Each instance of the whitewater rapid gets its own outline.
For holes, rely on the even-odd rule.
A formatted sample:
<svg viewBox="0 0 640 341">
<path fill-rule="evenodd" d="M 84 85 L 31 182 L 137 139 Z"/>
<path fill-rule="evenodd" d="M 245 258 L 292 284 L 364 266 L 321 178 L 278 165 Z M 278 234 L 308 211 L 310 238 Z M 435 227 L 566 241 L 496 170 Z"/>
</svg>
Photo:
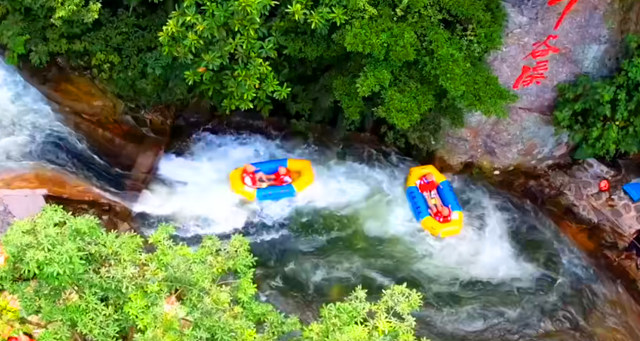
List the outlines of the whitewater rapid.
<svg viewBox="0 0 640 341">
<path fill-rule="evenodd" d="M 124 188 L 124 182 L 125 174 L 112 167 L 95 153 L 87 144 L 84 138 L 74 132 L 64 124 L 64 118 L 52 109 L 49 102 L 41 93 L 22 78 L 14 67 L 0 60 L 0 169 L 50 168 L 59 171 L 65 171 L 79 176 L 99 187 L 116 192 Z"/>
<path fill-rule="evenodd" d="M 157 175 L 160 180 L 151 184 L 133 207 L 134 211 L 169 217 L 179 225 L 178 233 L 183 236 L 210 234 L 225 234 L 240 231 L 246 224 L 259 222 L 269 225 L 284 221 L 293 214 L 302 214 L 306 211 L 323 210 L 357 217 L 367 235 L 381 237 L 400 237 L 411 241 L 425 257 L 419 266 L 438 270 L 442 275 L 493 280 L 517 278 L 526 281 L 534 277 L 539 270 L 519 257 L 512 246 L 507 232 L 509 225 L 507 219 L 496 207 L 488 195 L 480 190 L 473 191 L 483 214 L 466 214 L 464 231 L 456 238 L 442 240 L 426 235 L 413 217 L 407 203 L 404 191 L 404 181 L 409 168 L 417 165 L 407 160 L 397 165 L 371 165 L 350 161 L 340 161 L 312 146 L 297 145 L 293 146 L 256 135 L 213 135 L 205 133 L 195 137 L 191 149 L 181 156 L 167 154 L 160 162 Z M 312 160 L 316 177 L 314 184 L 294 198 L 277 201 L 248 203 L 230 191 L 228 174 L 232 170 L 246 163 L 278 158 L 303 158 Z M 453 183 L 459 192 L 465 190 L 457 186 L 457 179 L 453 177 Z M 457 249 L 455 253 L 449 252 L 452 248 Z M 278 235 L 286 231 L 278 230 Z"/>
<path fill-rule="evenodd" d="M 465 224 L 461 235 L 442 240 L 425 233 L 410 212 L 404 193 L 404 178 L 414 162 L 400 158 L 380 158 L 375 162 L 361 162 L 356 158 L 338 159 L 334 150 L 290 141 L 271 140 L 255 135 L 212 135 L 204 133 L 195 136 L 189 150 L 183 154 L 166 154 L 161 160 L 156 178 L 135 202 L 128 202 L 139 222 L 148 223 L 146 233 L 152 232 L 158 221 L 166 221 L 178 226 L 178 233 L 186 239 L 214 233 L 225 238 L 232 233 L 241 233 L 248 237 L 258 261 L 256 275 L 261 297 L 275 304 L 283 311 L 312 320 L 320 304 L 340 299 L 357 285 L 366 287 L 374 299 L 386 287 L 395 283 L 406 283 L 424 293 L 424 306 L 415 315 L 418 322 L 418 333 L 435 341 L 468 340 L 640 340 L 637 324 L 638 308 L 620 285 L 599 274 L 545 216 L 533 207 L 464 176 L 450 176 L 465 212 Z M 63 170 L 117 193 L 124 175 L 101 160 L 81 138 L 63 124 L 63 118 L 52 109 L 45 98 L 20 77 L 14 68 L 0 61 L 0 169 L 42 166 Z M 316 182 L 297 197 L 274 202 L 245 202 L 229 190 L 228 173 L 245 163 L 275 158 L 304 158 L 313 160 Z"/>
</svg>

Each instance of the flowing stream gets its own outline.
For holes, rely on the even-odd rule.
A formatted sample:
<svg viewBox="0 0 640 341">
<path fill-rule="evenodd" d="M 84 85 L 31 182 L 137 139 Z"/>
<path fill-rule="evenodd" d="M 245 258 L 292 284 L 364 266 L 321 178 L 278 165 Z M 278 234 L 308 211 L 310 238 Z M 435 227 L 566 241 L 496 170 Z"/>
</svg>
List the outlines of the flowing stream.
<svg viewBox="0 0 640 341">
<path fill-rule="evenodd" d="M 297 314 L 307 321 L 315 317 L 321 304 L 341 299 L 357 286 L 362 284 L 374 298 L 386 287 L 395 283 L 406 283 L 424 293 L 424 305 L 416 315 L 419 335 L 439 340 L 640 340 L 639 310 L 622 288 L 593 268 L 589 261 L 533 206 L 463 176 L 451 176 L 454 187 L 465 210 L 465 225 L 461 235 L 443 240 L 432 237 L 423 231 L 413 218 L 404 195 L 404 177 L 415 162 L 398 156 L 385 157 L 375 162 L 363 162 L 355 155 L 339 160 L 334 150 L 292 141 L 273 141 L 257 135 L 214 135 L 203 133 L 195 136 L 188 151 L 180 155 L 166 154 L 161 161 L 156 178 L 131 206 L 149 234 L 160 220 L 177 225 L 180 237 L 196 247 L 202 235 L 215 234 L 224 238 L 233 233 L 241 233 L 250 238 L 258 263 L 257 280 L 262 298 L 275 304 L 285 312 Z M 22 80 L 12 68 L 0 63 L 0 166 L 24 168 L 39 165 L 62 168 L 105 188 L 117 191 L 123 175 L 109 168 L 82 140 L 64 126 L 42 96 Z M 316 180 L 312 186 L 295 198 L 272 202 L 246 203 L 228 189 L 228 172 L 248 162 L 288 157 L 313 160 Z"/>
</svg>

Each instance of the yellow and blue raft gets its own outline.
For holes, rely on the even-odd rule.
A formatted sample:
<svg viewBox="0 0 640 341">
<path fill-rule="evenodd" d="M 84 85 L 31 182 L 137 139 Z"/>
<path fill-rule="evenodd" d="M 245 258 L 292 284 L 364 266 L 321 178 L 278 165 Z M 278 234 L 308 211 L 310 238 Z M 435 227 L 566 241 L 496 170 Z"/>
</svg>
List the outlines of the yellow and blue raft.
<svg viewBox="0 0 640 341">
<path fill-rule="evenodd" d="M 245 185 L 242 180 L 243 167 L 236 168 L 230 174 L 230 182 L 232 191 L 251 201 L 279 200 L 284 198 L 293 197 L 298 193 L 310 186 L 314 180 L 314 174 L 311 162 L 309 160 L 297 159 L 280 159 L 274 160 L 252 163 L 257 169 L 267 175 L 275 174 L 280 166 L 281 166 L 289 169 L 293 181 L 289 184 L 280 186 L 271 186 L 264 188 L 255 189 Z"/>
<path fill-rule="evenodd" d="M 449 180 L 443 175 L 432 165 L 426 165 L 411 168 L 406 181 L 406 195 L 415 218 L 422 226 L 425 230 L 429 231 L 432 235 L 442 237 L 442 238 L 457 235 L 461 231 L 463 224 L 463 212 Z M 451 207 L 452 220 L 447 223 L 440 223 L 433 218 L 430 214 L 427 202 L 424 196 L 419 190 L 416 183 L 419 179 L 428 173 L 433 173 L 435 180 L 439 185 L 437 191 L 444 206 Z"/>
</svg>

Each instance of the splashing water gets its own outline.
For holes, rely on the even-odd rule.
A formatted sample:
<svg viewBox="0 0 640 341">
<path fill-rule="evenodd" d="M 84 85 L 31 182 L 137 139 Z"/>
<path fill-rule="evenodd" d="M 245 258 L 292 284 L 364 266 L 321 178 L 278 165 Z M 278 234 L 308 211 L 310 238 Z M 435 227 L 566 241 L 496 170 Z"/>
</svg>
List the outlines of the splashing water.
<svg viewBox="0 0 640 341">
<path fill-rule="evenodd" d="M 359 217 L 367 234 L 380 237 L 391 236 L 419 238 L 425 234 L 416 223 L 407 205 L 404 190 L 404 177 L 411 165 L 408 163 L 400 167 L 372 167 L 359 163 L 328 160 L 312 148 L 299 148 L 291 151 L 277 141 L 271 141 L 259 136 L 217 136 L 206 134 L 197 137 L 192 150 L 185 156 L 168 155 L 160 162 L 158 174 L 171 184 L 152 183 L 149 190 L 144 192 L 134 209 L 157 215 L 170 215 L 181 221 L 181 235 L 233 232 L 240 229 L 249 222 L 261 222 L 271 225 L 284 220 L 297 210 L 321 209 Z M 510 245 L 503 216 L 483 192 L 478 191 L 474 194 L 483 198 L 477 211 L 485 212 L 482 216 L 471 214 L 467 219 L 467 227 L 459 238 L 440 241 L 433 238 L 423 238 L 430 262 L 424 266 L 440 266 L 443 270 L 450 269 L 472 277 L 491 278 L 531 277 L 536 271 L 535 267 L 522 261 Z M 313 163 L 316 176 L 314 184 L 294 198 L 278 201 L 246 203 L 237 195 L 231 192 L 228 175 L 230 171 L 246 163 L 286 157 L 311 159 Z M 473 227 L 484 223 L 483 217 L 488 217 L 487 229 L 481 230 Z M 460 252 L 449 254 L 445 251 L 453 247 L 459 248 Z"/>
<path fill-rule="evenodd" d="M 11 67 L 0 61 L 0 118 L 0 163 L 23 161 L 33 151 L 34 147 L 41 144 L 48 131 L 59 131 L 63 135 L 73 135 L 66 127 L 59 122 L 56 114 L 51 110 L 43 96 L 21 78 Z"/>
<path fill-rule="evenodd" d="M 417 314 L 418 334 L 436 340 L 640 340 L 637 324 L 638 309 L 624 290 L 598 274 L 558 232 L 556 227 L 532 207 L 463 177 L 453 177 L 452 181 L 465 211 L 465 227 L 459 236 L 443 240 L 431 237 L 414 221 L 404 195 L 404 178 L 412 163 L 407 160 L 370 163 L 337 160 L 330 150 L 269 140 L 254 135 L 218 136 L 203 134 L 196 137 L 190 151 L 182 156 L 167 154 L 161 162 L 158 178 L 132 207 L 153 220 L 169 220 L 175 223 L 183 237 L 241 232 L 250 238 L 259 263 L 256 275 L 261 295 L 288 313 L 294 313 L 308 320 L 316 317 L 319 304 L 340 299 L 358 284 L 366 287 L 374 297 L 386 286 L 396 283 L 406 283 L 424 293 L 425 305 Z M 19 77 L 13 68 L 0 62 L 0 167 L 28 167 L 34 163 L 59 167 L 113 189 L 120 175 L 94 154 L 81 139 L 63 125 L 42 96 Z M 308 158 L 314 162 L 316 182 L 297 197 L 276 202 L 244 202 L 229 190 L 228 172 L 245 163 L 285 157 Z"/>
<path fill-rule="evenodd" d="M 52 110 L 44 96 L 24 80 L 20 76 L 13 67 L 0 60 L 0 168 L 22 168 L 34 166 L 44 166 L 64 169 L 81 176 L 95 184 L 103 183 L 111 187 L 118 189 L 124 187 L 121 182 L 123 175 L 94 154 L 82 139 L 62 123 L 61 117 Z"/>
<path fill-rule="evenodd" d="M 568 244 L 553 225 L 533 208 L 462 177 L 453 177 L 452 181 L 465 211 L 465 225 L 461 235 L 443 240 L 431 237 L 414 220 L 404 195 L 404 181 L 409 168 L 416 165 L 408 160 L 398 162 L 371 164 L 338 160 L 327 152 L 314 147 L 270 140 L 254 135 L 221 136 L 202 134 L 194 138 L 192 148 L 182 156 L 167 154 L 159 165 L 158 180 L 143 193 L 134 209 L 177 222 L 181 236 L 242 232 L 252 240 L 254 252 L 259 259 L 258 279 L 262 293 L 284 310 L 303 315 L 305 310 L 327 301 L 339 299 L 359 283 L 376 292 L 393 283 L 407 283 L 425 293 L 426 306 L 418 315 L 420 333 L 435 340 L 485 340 L 535 338 L 551 333 L 562 335 L 562 340 L 607 339 L 595 337 L 585 321 L 604 312 L 590 313 L 584 308 L 606 299 L 603 284 L 577 251 Z M 314 184 L 294 198 L 273 202 L 246 202 L 230 191 L 228 175 L 231 170 L 246 163 L 286 157 L 311 159 L 317 179 Z M 635 335 L 635 329 L 623 323 Z"/>
</svg>

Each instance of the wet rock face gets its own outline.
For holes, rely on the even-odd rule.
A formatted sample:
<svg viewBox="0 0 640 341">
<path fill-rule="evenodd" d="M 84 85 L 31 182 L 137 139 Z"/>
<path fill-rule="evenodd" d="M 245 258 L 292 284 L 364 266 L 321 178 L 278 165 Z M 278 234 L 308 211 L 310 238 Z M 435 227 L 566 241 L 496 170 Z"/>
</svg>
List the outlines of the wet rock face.
<svg viewBox="0 0 640 341">
<path fill-rule="evenodd" d="M 152 173 L 168 141 L 173 120 L 173 109 L 163 107 L 155 108 L 147 112 L 132 114 L 125 113 L 125 106 L 121 101 L 102 89 L 89 79 L 83 76 L 75 75 L 56 65 L 52 65 L 43 70 L 33 69 L 25 66 L 22 76 L 54 103 L 55 109 L 63 115 L 68 126 L 83 137 L 98 154 L 116 168 L 130 173 L 133 181 L 129 182 L 129 190 L 138 190 L 143 188 L 150 179 Z"/>
<path fill-rule="evenodd" d="M 552 173 L 550 178 L 553 184 L 562 190 L 562 201 L 572 208 L 578 216 L 604 230 L 605 238 L 621 247 L 628 245 L 640 227 L 639 221 L 640 203 L 633 203 L 629 197 L 622 191 L 622 186 L 631 179 L 626 173 L 613 170 L 593 159 L 589 159 L 573 167 L 567 171 L 559 171 Z M 601 192 L 598 187 L 599 182 L 604 179 L 609 179 L 612 189 L 608 192 Z"/>
<path fill-rule="evenodd" d="M 603 76 L 612 73 L 618 64 L 620 45 L 620 26 L 626 25 L 619 2 L 611 0 L 579 0 L 555 32 L 554 27 L 569 0 L 564 0 L 553 6 L 548 6 L 548 0 L 507 0 L 503 2 L 508 14 L 508 22 L 504 30 L 503 47 L 489 56 L 488 61 L 502 85 L 511 90 L 524 65 L 534 67 L 537 61 L 548 60 L 548 70 L 540 83 L 514 90 L 520 99 L 509 108 L 509 119 L 487 118 L 478 113 L 469 114 L 465 128 L 445 133 L 444 145 L 437 155 L 453 165 L 461 165 L 467 162 L 479 163 L 496 168 L 506 168 L 517 165 L 529 168 L 537 168 L 568 162 L 571 146 L 566 135 L 557 133 L 552 126 L 551 114 L 557 94 L 555 88 L 557 84 L 573 80 L 580 74 Z M 559 49 L 559 53 L 553 53 L 535 60 L 530 56 L 534 43 L 543 41 L 550 35 L 557 35 L 557 39 L 549 41 L 550 45 Z"/>
<path fill-rule="evenodd" d="M 48 169 L 31 169 L 18 171 L 0 173 L 0 214 L 0 232 L 9 225 L 13 218 L 22 218 L 26 216 L 19 212 L 26 212 L 30 215 L 37 213 L 45 202 L 59 204 L 76 214 L 91 214 L 97 217 L 110 230 L 117 230 L 123 232 L 133 230 L 132 213 L 128 207 L 107 193 L 80 179 L 65 172 Z M 19 192 L 29 192 L 40 197 L 45 196 L 45 201 L 39 200 L 32 196 L 26 200 L 17 196 L 25 197 Z M 8 199 L 14 200 L 11 203 Z"/>
</svg>

